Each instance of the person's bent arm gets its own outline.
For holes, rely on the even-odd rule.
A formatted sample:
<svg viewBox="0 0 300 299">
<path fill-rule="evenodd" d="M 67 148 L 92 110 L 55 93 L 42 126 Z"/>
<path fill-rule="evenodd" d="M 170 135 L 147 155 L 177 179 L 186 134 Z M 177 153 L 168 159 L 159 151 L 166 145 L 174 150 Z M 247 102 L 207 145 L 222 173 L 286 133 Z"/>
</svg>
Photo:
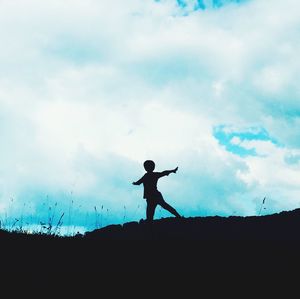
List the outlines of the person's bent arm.
<svg viewBox="0 0 300 299">
<path fill-rule="evenodd" d="M 143 177 L 137 181 L 132 183 L 134 185 L 139 185 L 143 182 L 143 178 L 145 177 Z"/>
</svg>

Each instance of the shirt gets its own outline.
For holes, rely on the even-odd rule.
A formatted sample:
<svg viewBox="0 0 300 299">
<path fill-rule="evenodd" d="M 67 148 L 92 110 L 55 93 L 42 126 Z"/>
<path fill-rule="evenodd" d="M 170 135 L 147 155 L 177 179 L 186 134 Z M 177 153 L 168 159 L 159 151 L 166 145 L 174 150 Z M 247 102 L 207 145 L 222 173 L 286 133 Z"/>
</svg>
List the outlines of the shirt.
<svg viewBox="0 0 300 299">
<path fill-rule="evenodd" d="M 148 172 L 139 180 L 135 183 L 139 184 L 143 183 L 144 187 L 144 194 L 143 198 L 150 198 L 160 193 L 157 188 L 157 185 L 158 179 L 171 173 L 171 171 L 165 171 L 161 172 Z"/>
</svg>

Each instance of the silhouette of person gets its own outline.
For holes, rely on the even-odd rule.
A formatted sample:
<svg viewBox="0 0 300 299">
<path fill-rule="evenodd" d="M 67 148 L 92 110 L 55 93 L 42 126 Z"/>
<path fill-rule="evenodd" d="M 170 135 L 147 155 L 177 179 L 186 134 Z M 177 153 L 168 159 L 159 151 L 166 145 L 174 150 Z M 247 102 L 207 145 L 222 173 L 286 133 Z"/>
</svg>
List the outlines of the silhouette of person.
<svg viewBox="0 0 300 299">
<path fill-rule="evenodd" d="M 155 163 L 151 160 L 147 160 L 144 162 L 144 166 L 146 173 L 142 178 L 137 181 L 132 183 L 134 185 L 139 185 L 143 183 L 144 187 L 144 198 L 147 200 L 146 217 L 147 222 L 152 222 L 153 220 L 156 207 L 159 205 L 163 208 L 168 211 L 172 214 L 177 217 L 181 217 L 181 215 L 171 206 L 165 201 L 160 191 L 158 191 L 157 186 L 158 179 L 164 176 L 168 176 L 171 173 L 177 173 L 178 167 L 172 170 L 166 170 L 162 172 L 154 172 L 155 167 Z"/>
</svg>

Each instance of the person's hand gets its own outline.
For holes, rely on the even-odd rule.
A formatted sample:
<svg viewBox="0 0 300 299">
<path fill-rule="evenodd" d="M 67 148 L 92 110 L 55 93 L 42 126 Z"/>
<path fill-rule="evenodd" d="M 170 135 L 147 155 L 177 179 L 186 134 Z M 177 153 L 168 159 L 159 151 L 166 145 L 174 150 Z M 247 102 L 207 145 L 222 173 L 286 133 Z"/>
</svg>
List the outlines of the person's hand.
<svg viewBox="0 0 300 299">
<path fill-rule="evenodd" d="M 136 182 L 131 183 L 134 185 L 137 185 Z"/>
<path fill-rule="evenodd" d="M 173 171 L 175 174 L 177 172 L 178 168 L 177 166 Z"/>
</svg>

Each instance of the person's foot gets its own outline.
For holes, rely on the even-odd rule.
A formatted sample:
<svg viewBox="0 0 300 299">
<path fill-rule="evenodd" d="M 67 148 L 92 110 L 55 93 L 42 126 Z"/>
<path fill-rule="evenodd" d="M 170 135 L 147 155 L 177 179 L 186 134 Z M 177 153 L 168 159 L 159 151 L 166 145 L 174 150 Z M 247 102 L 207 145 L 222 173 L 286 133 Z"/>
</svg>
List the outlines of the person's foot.
<svg viewBox="0 0 300 299">
<path fill-rule="evenodd" d="M 153 220 L 145 219 L 140 219 L 139 224 L 153 224 Z"/>
</svg>

